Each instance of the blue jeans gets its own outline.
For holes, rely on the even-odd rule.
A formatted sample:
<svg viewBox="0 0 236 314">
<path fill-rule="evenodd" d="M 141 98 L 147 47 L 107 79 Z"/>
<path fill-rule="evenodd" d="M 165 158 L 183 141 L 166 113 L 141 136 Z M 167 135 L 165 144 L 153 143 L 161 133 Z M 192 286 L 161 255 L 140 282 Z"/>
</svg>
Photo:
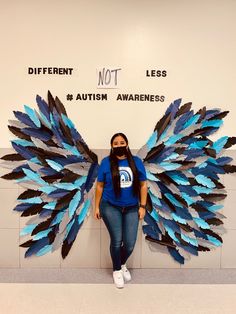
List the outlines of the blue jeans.
<svg viewBox="0 0 236 314">
<path fill-rule="evenodd" d="M 113 266 L 113 271 L 121 269 L 121 265 L 125 264 L 128 258 L 131 254 L 134 248 L 137 236 L 138 227 L 139 221 L 138 208 L 138 204 L 133 206 L 125 207 L 116 206 L 103 199 L 102 199 L 100 203 L 100 215 L 104 222 L 108 230 L 110 237 L 110 252 L 112 260 Z"/>
</svg>

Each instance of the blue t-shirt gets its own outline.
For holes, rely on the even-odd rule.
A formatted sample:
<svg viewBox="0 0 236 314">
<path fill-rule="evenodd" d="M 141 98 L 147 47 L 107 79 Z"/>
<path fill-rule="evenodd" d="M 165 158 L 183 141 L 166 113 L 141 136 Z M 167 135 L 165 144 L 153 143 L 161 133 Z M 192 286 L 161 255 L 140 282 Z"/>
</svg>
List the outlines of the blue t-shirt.
<svg viewBox="0 0 236 314">
<path fill-rule="evenodd" d="M 122 159 L 118 159 L 118 165 L 120 176 L 121 193 L 119 197 L 116 197 L 115 194 L 112 181 L 112 177 L 111 173 L 109 155 L 108 157 L 103 158 L 99 167 L 97 181 L 100 182 L 104 182 L 104 187 L 102 197 L 102 199 L 106 200 L 115 205 L 122 206 L 130 206 L 138 204 L 138 196 L 133 195 L 133 190 L 132 186 L 133 182 L 133 174 L 128 162 L 128 158 Z M 134 161 L 138 172 L 139 180 L 143 181 L 147 180 L 145 168 L 142 161 L 139 157 L 133 156 Z"/>
</svg>

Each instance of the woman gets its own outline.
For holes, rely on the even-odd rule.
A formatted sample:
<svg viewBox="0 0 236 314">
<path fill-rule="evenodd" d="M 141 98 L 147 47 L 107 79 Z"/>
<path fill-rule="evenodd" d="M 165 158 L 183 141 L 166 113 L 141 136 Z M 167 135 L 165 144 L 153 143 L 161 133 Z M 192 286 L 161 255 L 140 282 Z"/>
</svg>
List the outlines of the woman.
<svg viewBox="0 0 236 314">
<path fill-rule="evenodd" d="M 134 248 L 137 236 L 139 219 L 143 219 L 145 215 L 147 195 L 147 180 L 144 166 L 140 158 L 132 155 L 128 145 L 128 138 L 122 133 L 117 133 L 112 136 L 110 143 L 111 145 L 110 155 L 102 159 L 98 172 L 95 196 L 95 209 L 94 216 L 97 220 L 102 218 L 108 230 L 110 237 L 110 250 L 113 266 L 113 277 L 116 287 L 120 288 L 124 288 L 124 280 L 131 280 L 131 276 L 126 266 L 126 261 L 131 254 Z"/>
</svg>

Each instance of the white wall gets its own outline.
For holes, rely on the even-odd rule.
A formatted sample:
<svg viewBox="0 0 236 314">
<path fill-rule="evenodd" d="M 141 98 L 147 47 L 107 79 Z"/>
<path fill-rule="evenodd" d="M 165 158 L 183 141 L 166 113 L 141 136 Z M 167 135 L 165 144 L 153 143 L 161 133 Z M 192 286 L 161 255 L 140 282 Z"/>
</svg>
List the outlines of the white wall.
<svg viewBox="0 0 236 314">
<path fill-rule="evenodd" d="M 34 106 L 36 93 L 45 98 L 48 89 L 60 98 L 65 105 L 69 115 L 75 123 L 88 145 L 93 148 L 108 148 L 111 135 L 120 130 L 127 134 L 131 147 L 138 148 L 143 145 L 171 101 L 180 97 L 185 102 L 192 101 L 195 110 L 205 105 L 209 108 L 218 107 L 230 111 L 223 126 L 213 138 L 218 138 L 225 134 L 233 136 L 235 132 L 234 121 L 236 117 L 235 95 L 236 43 L 236 1 L 208 0 L 191 1 L 187 0 L 155 0 L 151 1 L 127 0 L 114 1 L 108 0 L 91 1 L 71 0 L 40 0 L 0 0 L 0 36 L 1 40 L 0 77 L 1 93 L 0 102 L 1 147 L 5 148 L 10 147 L 12 136 L 6 127 L 8 120 L 13 118 L 12 110 L 23 110 L 24 103 Z M 119 89 L 98 89 L 96 69 L 104 67 L 119 68 Z M 119 102 L 115 100 L 118 93 L 141 93 L 165 95 L 165 102 Z M 28 67 L 71 67 L 75 69 L 73 76 L 47 75 L 28 75 Z M 110 100 L 106 102 L 92 101 L 83 102 L 66 100 L 66 93 L 101 93 L 107 93 Z M 167 70 L 166 78 L 145 77 L 148 69 Z"/>
<path fill-rule="evenodd" d="M 141 1 L 122 0 L 118 1 L 106 0 L 95 1 L 67 0 L 43 0 L 39 1 L 27 0 L 0 0 L 0 38 L 1 42 L 0 75 L 1 92 L 0 96 L 1 156 L 5 154 L 13 137 L 7 127 L 8 119 L 14 118 L 12 110 L 23 110 L 24 103 L 34 107 L 36 93 L 46 98 L 48 88 L 63 101 L 68 113 L 89 146 L 97 150 L 109 148 L 109 141 L 112 134 L 118 130 L 126 133 L 130 141 L 130 147 L 136 149 L 143 145 L 171 101 L 180 97 L 185 102 L 192 101 L 195 111 L 205 105 L 209 108 L 219 107 L 230 112 L 224 120 L 224 125 L 212 139 L 225 135 L 235 136 L 236 108 L 235 104 L 236 36 L 236 1 L 206 0 L 193 1 L 185 0 L 152 0 Z M 67 267 L 104 267 L 111 266 L 108 248 L 108 234 L 102 222 L 97 222 L 89 218 L 65 263 L 60 258 L 59 250 L 40 258 L 24 259 L 24 249 L 19 247 L 19 232 L 25 221 L 12 211 L 21 188 L 0 179 L 0 194 L 2 209 L 0 224 L 0 240 L 1 254 L 0 267 L 34 267 L 38 266 Z M 199 257 L 194 257 L 182 267 L 208 267 L 213 268 L 236 267 L 235 240 L 236 227 L 235 202 L 235 175 L 228 175 L 224 177 L 228 194 L 223 213 L 228 217 L 225 223 L 227 234 L 223 236 L 224 246 L 210 253 L 201 253 Z M 181 267 L 164 253 L 153 253 L 146 244 L 140 226 L 138 239 L 134 254 L 129 262 L 132 267 Z M 96 69 L 104 67 L 121 68 L 119 79 L 119 88 L 98 90 Z M 165 102 L 118 102 L 114 100 L 118 93 L 129 93 L 165 95 Z M 43 75 L 33 76 L 27 74 L 28 67 L 75 67 L 75 74 L 71 76 Z M 66 100 L 66 93 L 102 93 L 108 93 L 109 102 L 89 101 L 83 102 Z M 164 78 L 146 77 L 146 70 L 152 69 L 166 70 L 168 75 Z M 0 169 L 0 174 L 4 173 L 4 169 Z"/>
</svg>

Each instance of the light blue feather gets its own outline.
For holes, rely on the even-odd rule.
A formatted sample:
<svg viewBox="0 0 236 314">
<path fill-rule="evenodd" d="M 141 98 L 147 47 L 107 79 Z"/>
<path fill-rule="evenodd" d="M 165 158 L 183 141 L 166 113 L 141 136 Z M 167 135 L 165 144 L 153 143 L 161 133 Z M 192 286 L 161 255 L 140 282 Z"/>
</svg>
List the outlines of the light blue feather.
<svg viewBox="0 0 236 314">
<path fill-rule="evenodd" d="M 78 217 L 78 223 L 80 224 L 84 219 L 87 214 L 89 208 L 91 203 L 89 199 L 87 200 L 86 200 L 82 209 Z"/>
<path fill-rule="evenodd" d="M 57 126 L 56 125 L 56 123 L 52 113 L 50 112 L 49 116 L 50 118 L 50 122 L 53 127 Z"/>
<path fill-rule="evenodd" d="M 80 152 L 79 152 L 75 146 L 72 146 L 66 143 L 62 142 L 63 147 L 68 150 L 73 154 L 71 155 L 81 156 Z"/>
<path fill-rule="evenodd" d="M 208 162 L 218 165 L 217 160 L 216 161 L 213 157 L 209 157 L 207 160 Z"/>
<path fill-rule="evenodd" d="M 154 219 L 157 223 L 159 220 L 159 216 L 156 210 L 154 209 L 153 209 L 150 214 Z"/>
<path fill-rule="evenodd" d="M 209 188 L 214 188 L 216 186 L 214 182 L 210 179 L 207 177 L 203 175 L 200 174 L 195 177 L 195 178 L 198 183 L 203 185 Z"/>
<path fill-rule="evenodd" d="M 60 223 L 62 220 L 66 212 L 67 211 L 63 211 L 59 212 L 53 220 L 51 224 L 50 225 L 52 226 Z"/>
<path fill-rule="evenodd" d="M 165 161 L 175 159 L 179 157 L 179 154 L 174 152 L 174 153 L 171 154 L 164 159 Z"/>
<path fill-rule="evenodd" d="M 75 126 L 71 120 L 66 116 L 62 113 L 61 115 L 62 119 L 66 126 L 68 126 L 70 128 L 74 128 L 75 130 Z"/>
<path fill-rule="evenodd" d="M 205 162 L 202 163 L 197 166 L 197 168 L 201 169 L 206 167 L 209 165 Z"/>
<path fill-rule="evenodd" d="M 33 147 L 35 146 L 32 142 L 22 139 L 18 139 L 10 141 L 14 143 L 17 145 L 19 145 L 25 147 L 29 146 Z"/>
<path fill-rule="evenodd" d="M 35 228 L 37 225 L 38 224 L 29 224 L 31 225 L 26 225 L 20 232 L 20 236 L 25 236 L 23 235 L 31 234 L 31 233 Z"/>
<path fill-rule="evenodd" d="M 213 206 L 209 206 L 208 209 L 213 212 L 217 211 L 225 206 L 221 205 L 211 205 Z"/>
<path fill-rule="evenodd" d="M 61 172 L 59 171 L 63 170 L 63 166 L 56 162 L 52 160 L 48 159 L 46 159 L 46 160 L 50 167 L 58 172 Z"/>
<path fill-rule="evenodd" d="M 46 185 L 46 182 L 42 179 L 38 173 L 34 172 L 31 170 L 24 168 L 22 168 L 22 169 L 28 179 L 29 178 L 31 180 L 43 185 Z"/>
<path fill-rule="evenodd" d="M 200 116 L 200 114 L 195 114 L 197 115 L 194 115 L 188 120 L 184 123 L 183 129 L 185 129 L 190 126 L 194 125 L 198 120 Z"/>
<path fill-rule="evenodd" d="M 207 237 L 210 242 L 217 246 L 221 246 L 222 244 L 219 240 L 207 234 Z"/>
<path fill-rule="evenodd" d="M 170 175 L 170 176 L 177 184 L 187 186 L 185 185 L 190 185 L 190 182 L 186 179 L 185 179 L 182 177 L 176 174 L 172 174 L 174 175 Z"/>
<path fill-rule="evenodd" d="M 67 224 L 66 229 L 65 238 L 67 238 L 68 234 L 70 231 L 73 224 L 74 224 L 75 218 L 73 218 L 71 222 L 70 220 L 70 223 Z"/>
<path fill-rule="evenodd" d="M 41 165 L 39 164 L 41 164 L 40 160 L 36 157 L 34 157 L 29 160 L 29 161 L 33 163 Z"/>
<path fill-rule="evenodd" d="M 212 189 L 206 187 L 198 186 L 192 186 L 192 187 L 198 194 L 203 193 L 208 194 L 212 193 Z"/>
<path fill-rule="evenodd" d="M 194 246 L 198 247 L 198 243 L 197 240 L 187 236 L 181 233 L 181 238 L 185 241 L 193 245 Z"/>
<path fill-rule="evenodd" d="M 55 183 L 54 186 L 60 189 L 62 189 L 71 191 L 77 188 L 75 184 L 71 183 Z"/>
<path fill-rule="evenodd" d="M 166 137 L 169 127 L 171 126 L 168 125 L 165 129 L 161 135 L 159 139 L 159 142 L 164 141 L 162 140 Z"/>
<path fill-rule="evenodd" d="M 167 162 L 162 162 L 158 165 L 166 170 L 174 170 L 183 165 L 181 165 L 177 163 L 171 162 L 173 163 Z"/>
<path fill-rule="evenodd" d="M 179 241 L 177 237 L 175 236 L 174 231 L 165 224 L 164 225 L 164 226 L 170 237 L 175 241 L 179 243 Z"/>
<path fill-rule="evenodd" d="M 207 145 L 208 143 L 208 141 L 198 141 L 191 143 L 188 148 L 189 149 L 201 149 Z"/>
<path fill-rule="evenodd" d="M 150 150 L 155 146 L 157 139 L 157 131 L 154 131 L 150 137 L 147 143 L 148 149 Z"/>
<path fill-rule="evenodd" d="M 52 251 L 52 245 L 46 245 L 46 246 L 39 250 L 35 255 L 37 256 L 41 256 L 46 254 L 47 253 Z"/>
<path fill-rule="evenodd" d="M 50 229 L 44 230 L 39 232 L 33 236 L 33 240 L 37 240 L 41 239 L 46 236 L 48 235 L 48 234 L 52 229 L 53 228 L 48 228 Z"/>
<path fill-rule="evenodd" d="M 223 121 L 218 119 L 214 120 L 204 121 L 202 123 L 202 127 L 220 127 L 223 123 Z"/>
<path fill-rule="evenodd" d="M 57 203 L 57 201 L 52 201 L 54 202 L 50 202 L 44 205 L 43 208 L 48 209 L 54 209 Z"/>
<path fill-rule="evenodd" d="M 174 213 L 171 214 L 171 215 L 175 221 L 179 222 L 183 224 L 187 224 L 186 220 L 180 217 Z"/>
<path fill-rule="evenodd" d="M 155 195 L 149 190 L 149 192 L 148 192 L 151 198 L 153 204 L 155 204 L 158 208 L 158 206 L 162 206 L 162 205 L 158 197 Z"/>
<path fill-rule="evenodd" d="M 42 120 L 47 127 L 51 130 L 52 128 L 52 126 L 43 113 L 40 111 L 40 115 Z"/>
<path fill-rule="evenodd" d="M 187 194 L 183 192 L 181 194 L 183 198 L 187 203 L 189 205 L 193 204 L 194 202 L 195 204 L 195 200 L 192 198 Z"/>
<path fill-rule="evenodd" d="M 25 110 L 30 119 L 31 119 L 38 128 L 40 128 L 41 124 L 41 123 L 35 111 L 36 110 L 34 110 L 28 106 L 26 105 L 24 105 Z"/>
<path fill-rule="evenodd" d="M 193 219 L 197 225 L 203 229 L 210 229 L 210 227 L 208 223 L 204 220 L 200 218 L 194 217 L 193 218 Z"/>
<path fill-rule="evenodd" d="M 69 217 L 71 218 L 76 210 L 78 206 L 78 204 L 81 198 L 81 194 L 80 189 L 74 196 L 70 202 L 69 207 Z"/>
<path fill-rule="evenodd" d="M 32 198 L 22 199 L 18 199 L 19 202 L 33 204 L 41 204 L 43 202 L 41 198 L 39 197 L 34 197 Z"/>
<path fill-rule="evenodd" d="M 222 137 L 213 143 L 212 148 L 216 151 L 217 155 L 222 149 L 226 143 L 229 137 L 228 136 L 224 136 Z"/>
<path fill-rule="evenodd" d="M 166 141 L 165 142 L 165 146 L 167 146 L 167 147 L 174 144 L 175 143 L 181 138 L 185 135 L 182 134 L 181 133 L 173 135 Z"/>
<path fill-rule="evenodd" d="M 153 181 L 157 181 L 155 182 L 161 181 L 157 178 L 151 173 L 146 169 L 146 176 L 148 180 Z"/>
<path fill-rule="evenodd" d="M 179 207 L 183 207 L 183 205 L 178 201 L 177 200 L 174 196 L 169 193 L 165 193 L 165 195 L 171 202 L 173 204 Z"/>
<path fill-rule="evenodd" d="M 76 187 L 80 187 L 86 182 L 87 178 L 87 176 L 83 176 L 79 178 L 74 182 L 74 184 Z"/>
</svg>

